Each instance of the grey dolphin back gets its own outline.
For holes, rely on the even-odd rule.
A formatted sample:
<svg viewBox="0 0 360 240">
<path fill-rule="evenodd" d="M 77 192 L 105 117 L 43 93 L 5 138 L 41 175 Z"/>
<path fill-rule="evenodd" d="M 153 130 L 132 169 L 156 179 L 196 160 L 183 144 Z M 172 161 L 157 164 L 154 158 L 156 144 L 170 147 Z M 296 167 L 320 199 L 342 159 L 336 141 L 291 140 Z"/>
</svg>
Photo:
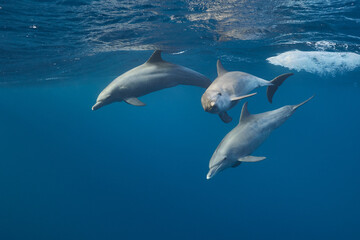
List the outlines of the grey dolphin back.
<svg viewBox="0 0 360 240">
<path fill-rule="evenodd" d="M 273 96 L 278 88 L 288 77 L 293 75 L 293 73 L 287 73 L 279 76 L 270 81 L 270 83 L 273 85 L 268 86 L 267 91 L 267 97 L 269 102 L 272 103 L 272 100 Z"/>
<path fill-rule="evenodd" d="M 212 81 L 203 75 L 191 69 L 181 66 L 173 64 L 171 65 L 176 66 L 184 70 L 186 70 L 187 73 L 191 72 L 191 77 L 189 78 L 184 78 L 180 83 L 180 84 L 185 85 L 189 85 L 196 86 L 204 88 L 208 88 L 212 82 L 210 82 Z M 147 64 L 169 63 L 162 59 L 161 52 L 163 51 L 159 50 L 155 50 L 151 56 L 146 62 L 146 64 Z"/>
<path fill-rule="evenodd" d="M 188 85 L 195 86 L 207 89 L 211 84 L 212 83 L 210 79 L 209 79 L 205 76 L 197 72 L 185 67 L 183 67 L 181 68 L 186 69 L 192 71 L 190 77 L 183 77 L 179 83 L 183 85 Z"/>
</svg>

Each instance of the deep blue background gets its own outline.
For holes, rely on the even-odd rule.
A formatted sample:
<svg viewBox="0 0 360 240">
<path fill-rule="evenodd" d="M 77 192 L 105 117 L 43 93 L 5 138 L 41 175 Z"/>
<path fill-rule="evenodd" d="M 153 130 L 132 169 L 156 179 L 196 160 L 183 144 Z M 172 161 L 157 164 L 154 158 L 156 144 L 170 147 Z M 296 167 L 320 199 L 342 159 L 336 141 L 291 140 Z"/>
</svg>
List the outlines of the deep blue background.
<svg viewBox="0 0 360 240">
<path fill-rule="evenodd" d="M 6 55 L 10 65 L 3 67 L 0 94 L 0 232 L 1 239 L 208 239 L 359 239 L 360 197 L 360 151 L 358 137 L 360 130 L 360 95 L 358 70 L 322 76 L 297 71 L 279 89 L 272 104 L 267 102 L 265 88 L 256 90 L 259 94 L 249 100 L 249 112 L 256 113 L 267 111 L 289 104 L 298 104 L 315 93 L 315 98 L 299 109 L 285 124 L 275 131 L 253 155 L 268 157 L 263 162 L 243 164 L 237 168 L 225 170 L 210 180 L 206 180 L 210 157 L 221 140 L 238 123 L 242 102 L 230 111 L 234 121 L 226 125 L 216 116 L 204 112 L 199 101 L 204 89 L 188 86 L 181 86 L 156 92 L 141 98 L 147 107 L 136 107 L 123 103 L 115 103 L 92 113 L 91 107 L 100 91 L 118 75 L 146 61 L 152 52 L 130 50 L 91 54 L 77 63 L 58 60 L 44 50 L 44 56 L 33 57 L 31 68 L 25 63 L 30 56 Z M 257 40 L 239 40 L 194 48 L 178 55 L 163 54 L 166 60 L 189 67 L 206 75 L 213 80 L 216 76 L 216 60 L 220 57 L 228 70 L 241 70 L 269 80 L 290 70 L 267 63 L 266 58 L 291 49 L 288 45 L 274 46 L 268 43 L 269 39 Z M 66 68 L 66 80 L 47 81 L 46 76 L 63 75 Z M 54 62 L 59 63 L 58 72 L 48 68 Z M 359 43 L 349 37 L 348 42 L 352 47 Z M 3 36 L 14 34 L 8 29 L 3 29 Z M 68 1 L 56 1 L 65 5 Z M 353 31 L 360 29 L 357 23 Z M 204 9 L 194 9 L 200 13 Z"/>
</svg>

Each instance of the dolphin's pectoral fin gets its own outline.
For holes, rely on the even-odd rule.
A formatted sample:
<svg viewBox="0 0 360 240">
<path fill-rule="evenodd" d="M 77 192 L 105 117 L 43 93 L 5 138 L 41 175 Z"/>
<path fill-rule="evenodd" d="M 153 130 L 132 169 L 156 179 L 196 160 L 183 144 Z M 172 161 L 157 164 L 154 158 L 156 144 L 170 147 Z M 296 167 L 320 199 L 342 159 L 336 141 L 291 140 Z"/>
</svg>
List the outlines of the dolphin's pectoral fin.
<svg viewBox="0 0 360 240">
<path fill-rule="evenodd" d="M 125 102 L 131 105 L 138 106 L 145 106 L 146 104 L 142 102 L 138 99 L 134 97 L 132 98 L 130 98 L 124 99 Z"/>
<path fill-rule="evenodd" d="M 251 94 L 246 95 L 235 97 L 231 97 L 230 99 L 231 101 L 235 101 L 242 100 L 242 99 L 256 95 L 258 93 L 253 93 Z"/>
<path fill-rule="evenodd" d="M 239 166 L 242 162 L 240 161 L 236 162 L 232 167 L 233 168 L 235 168 Z"/>
<path fill-rule="evenodd" d="M 228 123 L 232 121 L 232 118 L 226 113 L 228 112 L 223 112 L 219 113 L 219 116 L 222 121 L 226 123 Z"/>
<path fill-rule="evenodd" d="M 247 156 L 245 157 L 239 158 L 238 161 L 241 162 L 256 162 L 261 161 L 267 158 L 265 157 L 261 157 L 251 156 Z"/>
</svg>

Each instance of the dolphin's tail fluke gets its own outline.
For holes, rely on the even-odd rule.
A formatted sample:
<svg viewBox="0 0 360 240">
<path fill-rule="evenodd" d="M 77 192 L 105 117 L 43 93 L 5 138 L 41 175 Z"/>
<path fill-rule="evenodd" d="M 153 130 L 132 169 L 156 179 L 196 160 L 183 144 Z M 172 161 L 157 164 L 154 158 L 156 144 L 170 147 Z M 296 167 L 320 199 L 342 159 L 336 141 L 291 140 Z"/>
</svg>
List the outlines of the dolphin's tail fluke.
<svg viewBox="0 0 360 240">
<path fill-rule="evenodd" d="M 279 76 L 270 81 L 271 85 L 268 86 L 267 91 L 267 97 L 269 102 L 272 103 L 272 100 L 273 96 L 277 90 L 278 88 L 288 77 L 293 75 L 293 73 L 287 73 Z"/>
<path fill-rule="evenodd" d="M 303 105 L 309 101 L 314 97 L 314 95 L 312 96 L 303 102 L 297 105 L 293 105 L 293 111 L 294 111 L 299 107 Z"/>
</svg>

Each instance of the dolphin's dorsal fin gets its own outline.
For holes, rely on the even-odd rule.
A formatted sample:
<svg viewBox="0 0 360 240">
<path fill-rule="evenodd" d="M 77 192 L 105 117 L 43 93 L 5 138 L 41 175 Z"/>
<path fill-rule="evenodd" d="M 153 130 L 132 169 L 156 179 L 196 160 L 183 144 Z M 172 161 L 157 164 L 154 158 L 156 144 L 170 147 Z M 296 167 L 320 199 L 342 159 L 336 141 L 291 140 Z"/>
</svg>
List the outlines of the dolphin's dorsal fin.
<svg viewBox="0 0 360 240">
<path fill-rule="evenodd" d="M 242 108 L 242 110 L 239 122 L 240 123 L 244 122 L 247 118 L 251 115 L 247 108 L 248 102 L 245 102 Z"/>
<path fill-rule="evenodd" d="M 161 50 L 155 50 L 153 54 L 151 56 L 146 62 L 147 63 L 152 63 L 163 62 L 163 59 L 161 57 Z"/>
<path fill-rule="evenodd" d="M 228 72 L 223 66 L 220 60 L 217 60 L 217 70 L 218 76 L 220 76 Z"/>
</svg>

